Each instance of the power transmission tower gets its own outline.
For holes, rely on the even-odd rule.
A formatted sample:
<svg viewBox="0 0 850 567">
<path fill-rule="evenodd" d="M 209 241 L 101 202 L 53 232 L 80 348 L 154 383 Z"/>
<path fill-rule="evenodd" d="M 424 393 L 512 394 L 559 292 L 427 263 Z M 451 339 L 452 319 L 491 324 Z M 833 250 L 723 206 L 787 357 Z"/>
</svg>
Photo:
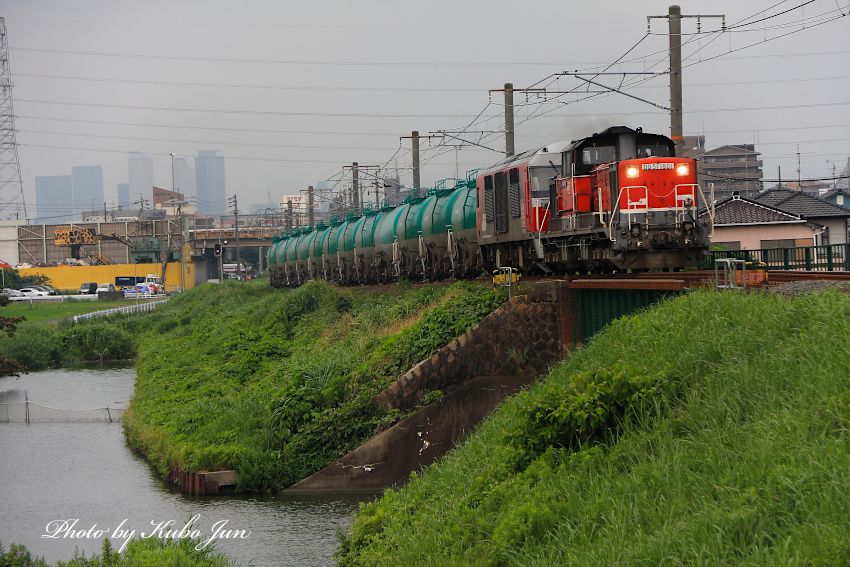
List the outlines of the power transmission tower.
<svg viewBox="0 0 850 567">
<path fill-rule="evenodd" d="M 12 84 L 10 68 L 5 18 L 0 17 L 0 215 L 7 219 L 18 218 L 27 218 L 27 214 L 16 137 L 12 91 Z"/>
</svg>

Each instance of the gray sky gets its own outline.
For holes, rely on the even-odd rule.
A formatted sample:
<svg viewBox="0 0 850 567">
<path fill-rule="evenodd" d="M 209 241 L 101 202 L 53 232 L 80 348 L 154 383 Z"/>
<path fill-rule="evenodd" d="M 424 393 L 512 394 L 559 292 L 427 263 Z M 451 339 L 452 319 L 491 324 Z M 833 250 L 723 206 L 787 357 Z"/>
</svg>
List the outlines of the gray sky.
<svg viewBox="0 0 850 567">
<path fill-rule="evenodd" d="M 610 63 L 645 35 L 648 15 L 666 14 L 668 1 L 542 1 L 530 4 L 489 0 L 409 2 L 391 1 L 234 2 L 210 1 L 5 1 L 0 4 L 8 29 L 21 164 L 28 203 L 34 204 L 34 176 L 67 175 L 73 165 L 103 165 L 106 199 L 115 202 L 115 184 L 127 181 L 127 152 L 137 150 L 154 156 L 156 185 L 171 187 L 169 153 L 191 157 L 200 149 L 219 149 L 226 158 L 227 194 L 237 193 L 244 206 L 295 192 L 339 172 L 343 163 L 386 163 L 399 148 L 400 135 L 466 126 L 488 104 L 488 90 L 509 82 L 526 87 L 555 72 Z M 709 57 L 801 29 L 800 20 L 807 17 L 809 25 L 850 11 L 847 0 L 815 0 L 801 8 L 722 35 L 687 36 L 685 73 L 685 134 L 705 133 L 709 148 L 728 143 L 756 143 L 764 158 L 766 178 L 774 178 L 781 163 L 783 177 L 796 177 L 798 142 L 802 153 L 802 177 L 831 176 L 833 159 L 840 171 L 850 151 L 850 16 L 709 61 Z M 667 113 L 617 94 L 564 106 L 517 94 L 517 150 L 583 136 L 611 125 L 622 124 L 670 134 Z M 466 147 L 456 153 L 451 149 L 423 153 L 423 184 L 493 162 L 498 153 Z M 681 2 L 683 13 L 725 13 L 729 25 L 766 9 L 756 20 L 802 4 L 806 0 L 741 2 Z M 653 34 L 645 38 L 616 70 L 666 70 L 666 21 L 654 21 Z M 659 77 L 629 91 L 637 96 L 668 105 L 667 77 Z M 473 130 L 500 130 L 503 126 L 499 92 L 481 118 Z M 402 179 L 410 182 L 408 151 L 396 154 Z M 497 132 L 481 144 L 503 150 L 504 140 Z M 550 86 L 561 91 L 576 84 L 563 78 Z M 717 29 L 718 21 L 702 20 L 703 32 Z M 695 20 L 685 21 L 683 32 L 696 32 Z M 530 112 L 549 114 L 523 123 Z"/>
</svg>

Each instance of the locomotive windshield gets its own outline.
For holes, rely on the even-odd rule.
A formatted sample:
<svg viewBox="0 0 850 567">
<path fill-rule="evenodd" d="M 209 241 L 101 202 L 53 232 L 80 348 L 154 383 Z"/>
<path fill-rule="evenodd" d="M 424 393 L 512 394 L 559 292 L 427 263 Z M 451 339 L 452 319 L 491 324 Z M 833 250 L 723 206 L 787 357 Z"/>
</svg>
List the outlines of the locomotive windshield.
<svg viewBox="0 0 850 567">
<path fill-rule="evenodd" d="M 549 198 L 549 190 L 550 180 L 557 172 L 551 167 L 529 167 L 529 173 L 531 189 L 531 196 L 534 198 Z"/>
<path fill-rule="evenodd" d="M 637 158 L 659 157 L 673 157 L 673 150 L 667 144 L 659 143 L 654 144 L 642 144 L 638 145 Z"/>
</svg>

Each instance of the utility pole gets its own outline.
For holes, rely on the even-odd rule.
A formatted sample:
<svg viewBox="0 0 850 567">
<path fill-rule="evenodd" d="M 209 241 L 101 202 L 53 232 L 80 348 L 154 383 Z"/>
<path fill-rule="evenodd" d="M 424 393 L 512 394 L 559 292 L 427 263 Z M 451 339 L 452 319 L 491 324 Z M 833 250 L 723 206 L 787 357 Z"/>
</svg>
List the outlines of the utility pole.
<svg viewBox="0 0 850 567">
<path fill-rule="evenodd" d="M 287 230 L 294 228 L 293 217 L 293 204 L 291 199 L 287 199 L 287 204 L 286 219 L 285 221 Z"/>
<path fill-rule="evenodd" d="M 359 170 L 357 162 L 352 162 L 352 196 L 351 194 L 352 209 L 356 215 L 359 213 L 360 204 L 359 185 Z"/>
<path fill-rule="evenodd" d="M 681 23 L 681 8 L 677 5 L 670 5 L 668 13 L 669 44 L 670 78 L 670 100 L 671 138 L 676 145 L 676 155 L 681 155 L 683 142 L 682 75 Z"/>
<path fill-rule="evenodd" d="M 515 155 L 514 124 L 514 116 L 513 87 L 513 83 L 504 83 L 504 90 L 505 122 L 505 141 L 506 147 L 504 156 L 509 157 Z"/>
<path fill-rule="evenodd" d="M 802 191 L 801 178 L 801 158 L 800 149 L 798 143 L 796 152 L 797 162 L 798 185 L 798 190 Z"/>
<path fill-rule="evenodd" d="M 411 135 L 412 149 L 412 164 L 413 188 L 418 191 L 419 187 L 421 186 L 420 167 L 420 148 L 419 131 L 412 131 Z"/>
<path fill-rule="evenodd" d="M 379 183 L 378 179 L 375 179 L 374 184 L 375 210 L 378 210 L 380 207 L 380 198 Z"/>
<path fill-rule="evenodd" d="M 421 139 L 426 138 L 430 140 L 432 138 L 445 138 L 445 135 L 433 135 L 421 136 L 419 131 L 412 131 L 410 136 L 399 136 L 400 140 L 411 139 L 412 160 L 413 189 L 417 191 L 417 195 L 421 184 L 420 153 L 420 143 Z"/>
<path fill-rule="evenodd" d="M 239 212 L 238 207 L 238 196 L 235 194 L 229 201 L 233 208 L 234 220 L 234 229 L 236 244 L 237 279 L 241 280 L 242 272 L 240 247 L 239 230 L 239 220 L 238 216 Z"/>
<path fill-rule="evenodd" d="M 315 223 L 314 200 L 314 186 L 308 186 L 307 193 L 307 208 L 308 222 L 310 227 L 313 227 Z"/>
<path fill-rule="evenodd" d="M 671 133 L 670 137 L 676 145 L 677 156 L 683 150 L 683 103 L 682 70 L 681 18 L 692 18 L 697 20 L 697 32 L 701 31 L 701 18 L 722 18 L 722 31 L 726 30 L 725 15 L 712 15 L 704 14 L 682 15 L 680 5 L 670 5 L 667 16 L 647 16 L 648 33 L 652 19 L 668 18 L 670 79 L 670 115 Z"/>
</svg>

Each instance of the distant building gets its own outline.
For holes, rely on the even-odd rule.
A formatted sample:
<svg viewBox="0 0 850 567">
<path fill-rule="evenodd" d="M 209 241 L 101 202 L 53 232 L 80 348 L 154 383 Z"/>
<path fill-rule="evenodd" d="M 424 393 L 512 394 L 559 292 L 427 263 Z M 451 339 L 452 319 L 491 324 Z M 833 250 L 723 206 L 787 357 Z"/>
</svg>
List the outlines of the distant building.
<svg viewBox="0 0 850 567">
<path fill-rule="evenodd" d="M 174 190 L 179 192 L 188 197 L 196 196 L 196 181 L 195 170 L 190 160 L 186 158 L 174 158 Z"/>
<path fill-rule="evenodd" d="M 753 144 L 744 144 L 740 145 L 726 145 L 704 152 L 695 157 L 698 161 L 697 170 L 698 182 L 708 197 L 710 184 L 714 183 L 715 198 L 719 199 L 730 196 L 735 192 L 744 197 L 754 197 L 762 190 L 763 162 L 759 159 L 760 153 L 756 151 Z"/>
<path fill-rule="evenodd" d="M 760 194 L 754 200 L 759 203 L 785 211 L 804 219 L 808 222 L 822 226 L 823 230 L 815 236 L 814 245 L 843 244 L 848 242 L 848 219 L 850 219 L 850 211 L 830 203 L 823 199 L 798 191 L 783 189 L 774 189 Z"/>
<path fill-rule="evenodd" d="M 89 209 L 95 209 L 104 206 L 103 170 L 101 166 L 98 165 L 94 166 L 78 166 L 72 168 L 72 185 L 73 193 L 74 211 L 83 211 Z"/>
<path fill-rule="evenodd" d="M 121 183 L 117 185 L 117 205 L 125 209 L 130 207 L 130 196 L 129 183 Z"/>
<path fill-rule="evenodd" d="M 35 178 L 36 186 L 37 223 L 53 223 L 72 222 L 74 217 L 73 184 L 71 176 L 44 176 Z"/>
<path fill-rule="evenodd" d="M 809 181 L 803 181 L 799 182 L 793 181 L 784 183 L 781 188 L 796 191 L 801 191 L 810 195 L 817 196 L 822 196 L 832 187 L 828 184 L 814 179 Z"/>
<path fill-rule="evenodd" d="M 160 208 L 164 205 L 169 205 L 175 202 L 182 202 L 185 198 L 183 193 L 169 190 L 154 186 L 152 189 L 153 195 L 153 203 L 155 208 Z"/>
<path fill-rule="evenodd" d="M 694 135 L 692 136 L 684 136 L 679 153 L 682 157 L 696 158 L 705 152 L 705 135 Z"/>
<path fill-rule="evenodd" d="M 200 150 L 195 160 L 195 169 L 196 187 L 199 213 L 209 215 L 216 215 L 226 213 L 227 207 L 225 180 L 224 157 L 218 156 L 216 150 Z"/>
<path fill-rule="evenodd" d="M 155 211 L 164 211 L 166 217 L 176 217 L 179 215 L 194 215 L 196 212 L 196 206 L 188 204 L 183 193 L 169 190 L 154 186 L 153 189 L 153 201 Z"/>
<path fill-rule="evenodd" d="M 404 184 L 403 186 L 397 171 L 393 177 L 386 176 L 383 180 L 383 186 L 382 203 L 385 202 L 393 206 L 399 206 L 406 196 Z"/>
<path fill-rule="evenodd" d="M 134 152 L 129 155 L 128 162 L 129 190 L 130 204 L 136 203 L 141 198 L 149 201 L 152 199 L 153 175 L 153 163 L 150 157 L 140 153 Z"/>
</svg>

